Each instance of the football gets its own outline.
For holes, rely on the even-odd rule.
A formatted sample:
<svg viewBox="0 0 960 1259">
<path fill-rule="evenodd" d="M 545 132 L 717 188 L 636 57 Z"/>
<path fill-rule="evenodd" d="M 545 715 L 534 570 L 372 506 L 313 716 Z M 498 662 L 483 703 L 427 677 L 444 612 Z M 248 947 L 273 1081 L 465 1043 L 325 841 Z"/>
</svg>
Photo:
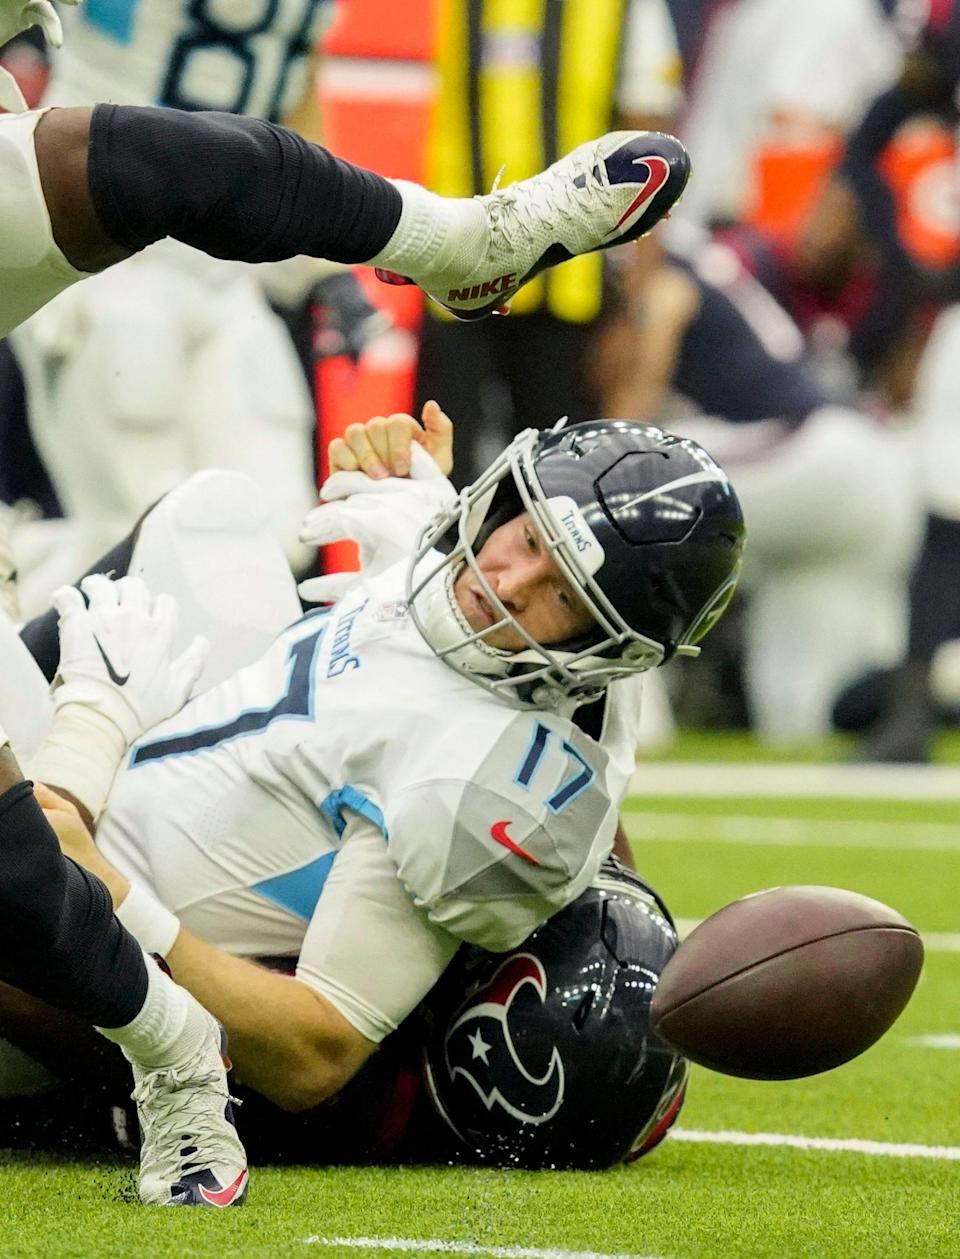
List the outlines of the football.
<svg viewBox="0 0 960 1259">
<path fill-rule="evenodd" d="M 919 977 L 924 949 L 917 930 L 895 910 L 866 896 L 833 887 L 788 886 L 761 891 L 723 907 L 696 927 L 664 968 L 650 1007 L 656 1033 L 696 1063 L 726 1074 L 755 1079 L 790 1079 L 812 1075 L 837 1067 L 862 1053 L 889 1029 L 907 1004 Z"/>
</svg>

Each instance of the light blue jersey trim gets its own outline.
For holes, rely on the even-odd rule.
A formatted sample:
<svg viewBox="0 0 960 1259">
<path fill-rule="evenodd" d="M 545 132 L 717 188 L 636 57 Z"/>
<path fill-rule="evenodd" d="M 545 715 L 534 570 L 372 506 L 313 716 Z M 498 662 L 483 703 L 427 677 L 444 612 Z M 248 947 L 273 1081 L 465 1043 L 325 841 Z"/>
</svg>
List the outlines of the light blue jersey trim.
<svg viewBox="0 0 960 1259">
<path fill-rule="evenodd" d="M 88 22 L 119 43 L 126 45 L 132 42 L 135 18 L 139 0 L 87 0 L 82 11 L 83 15 Z"/>
<path fill-rule="evenodd" d="M 306 921 L 311 919 L 337 854 L 327 853 L 304 866 L 282 875 L 276 876 L 252 886 L 250 890 L 283 909 Z"/>
<path fill-rule="evenodd" d="M 342 810 L 346 808 L 367 818 L 381 831 L 386 840 L 388 836 L 383 815 L 380 809 L 365 795 L 352 786 L 346 785 L 331 793 L 321 802 L 320 809 L 334 828 L 338 837 L 342 837 L 348 822 Z"/>
</svg>

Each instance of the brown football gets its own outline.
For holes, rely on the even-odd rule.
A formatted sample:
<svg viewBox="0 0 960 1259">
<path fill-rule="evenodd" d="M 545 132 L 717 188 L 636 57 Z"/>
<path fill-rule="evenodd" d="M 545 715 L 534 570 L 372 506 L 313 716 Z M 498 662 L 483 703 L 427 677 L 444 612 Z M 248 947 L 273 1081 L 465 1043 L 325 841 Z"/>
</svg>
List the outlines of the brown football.
<svg viewBox="0 0 960 1259">
<path fill-rule="evenodd" d="M 899 913 L 878 901 L 850 891 L 820 886 L 787 886 L 759 892 L 725 906 L 696 927 L 663 969 L 650 1009 L 655 1032 L 696 1063 L 730 1075 L 759 1079 L 799 1078 L 832 1069 L 862 1053 L 890 1028 L 909 1000 L 922 968 L 923 948 L 918 932 Z"/>
</svg>

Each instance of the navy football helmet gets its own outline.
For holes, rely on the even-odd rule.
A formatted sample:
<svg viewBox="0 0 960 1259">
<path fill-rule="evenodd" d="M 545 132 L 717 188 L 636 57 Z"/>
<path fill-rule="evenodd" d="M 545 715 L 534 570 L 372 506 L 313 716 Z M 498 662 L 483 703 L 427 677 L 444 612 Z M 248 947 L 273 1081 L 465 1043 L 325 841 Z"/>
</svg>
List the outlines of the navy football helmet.
<svg viewBox="0 0 960 1259">
<path fill-rule="evenodd" d="M 593 885 L 510 953 L 494 955 L 469 945 L 462 948 L 425 1004 L 424 1072 L 431 1103 L 457 1139 L 459 1157 L 501 1166 L 599 1169 L 644 1154 L 663 1138 L 682 1106 L 688 1063 L 656 1037 L 650 1025 L 650 1003 L 659 975 L 679 943 L 672 920 L 659 898 L 642 880 L 610 857 Z"/>
<path fill-rule="evenodd" d="M 427 642 L 449 665 L 518 707 L 553 707 L 566 699 L 578 704 L 598 698 L 611 680 L 661 664 L 673 655 L 697 655 L 696 645 L 727 607 L 738 577 L 744 540 L 743 517 L 737 497 L 724 472 L 697 443 L 649 425 L 621 420 L 599 420 L 547 431 L 528 429 L 424 531 L 409 570 L 407 594 L 411 615 Z M 589 610 L 597 628 L 577 640 L 550 646 L 536 642 L 512 616 L 481 572 L 476 558 L 492 531 L 522 513 L 527 512 L 557 565 Z M 469 566 L 499 620 L 483 630 L 473 631 L 458 605 L 453 586 L 464 564 Z M 512 653 L 489 646 L 487 637 L 509 624 L 526 640 L 526 649 Z"/>
</svg>

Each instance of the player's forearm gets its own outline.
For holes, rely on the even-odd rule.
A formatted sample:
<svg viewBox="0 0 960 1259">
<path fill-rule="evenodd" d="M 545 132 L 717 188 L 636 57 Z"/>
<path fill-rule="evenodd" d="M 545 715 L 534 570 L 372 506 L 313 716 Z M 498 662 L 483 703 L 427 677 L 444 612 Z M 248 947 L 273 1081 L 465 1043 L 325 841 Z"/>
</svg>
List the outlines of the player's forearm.
<svg viewBox="0 0 960 1259">
<path fill-rule="evenodd" d="M 286 1110 L 308 1109 L 332 1096 L 355 1072 L 376 1046 L 353 1028 L 325 999 L 296 979 L 271 972 L 248 961 L 231 956 L 182 929 L 167 957 L 174 978 L 191 992 L 223 1023 L 229 1035 L 229 1053 L 240 1079 Z"/>
</svg>

